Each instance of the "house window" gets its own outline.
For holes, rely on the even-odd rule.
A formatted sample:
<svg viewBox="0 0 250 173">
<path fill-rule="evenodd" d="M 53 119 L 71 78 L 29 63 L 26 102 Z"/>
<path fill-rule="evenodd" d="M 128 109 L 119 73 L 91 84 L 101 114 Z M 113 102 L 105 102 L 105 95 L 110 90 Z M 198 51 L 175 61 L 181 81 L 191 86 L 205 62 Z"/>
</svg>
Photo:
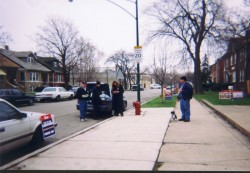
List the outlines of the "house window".
<svg viewBox="0 0 250 173">
<path fill-rule="evenodd" d="M 30 72 L 30 81 L 38 81 L 38 73 L 36 72 Z"/>
<path fill-rule="evenodd" d="M 240 62 L 244 61 L 245 57 L 245 49 L 241 49 L 240 52 Z"/>
<path fill-rule="evenodd" d="M 231 60 L 230 64 L 231 66 L 236 64 L 236 53 L 234 53 L 233 55 L 232 53 L 230 60 Z"/>
<path fill-rule="evenodd" d="M 58 82 L 62 82 L 62 75 L 58 74 L 57 79 Z"/>
<path fill-rule="evenodd" d="M 225 64 L 225 71 L 229 66 L 229 59 L 226 59 Z"/>
<path fill-rule="evenodd" d="M 30 63 L 34 64 L 34 62 L 35 62 L 33 57 L 27 57 L 27 62 Z"/>
<path fill-rule="evenodd" d="M 33 92 L 36 87 L 30 85 L 29 87 L 29 91 L 32 92 Z"/>
<path fill-rule="evenodd" d="M 20 75 L 20 79 L 21 81 L 25 81 L 25 72 L 21 72 Z"/>
<path fill-rule="evenodd" d="M 53 62 L 53 67 L 56 67 L 54 68 L 58 67 L 58 63 L 57 62 Z"/>
<path fill-rule="evenodd" d="M 240 82 L 244 82 L 245 80 L 245 72 L 246 71 L 242 70 L 240 72 Z"/>
<path fill-rule="evenodd" d="M 232 74 L 232 82 L 236 82 L 236 72 L 235 70 Z"/>
</svg>

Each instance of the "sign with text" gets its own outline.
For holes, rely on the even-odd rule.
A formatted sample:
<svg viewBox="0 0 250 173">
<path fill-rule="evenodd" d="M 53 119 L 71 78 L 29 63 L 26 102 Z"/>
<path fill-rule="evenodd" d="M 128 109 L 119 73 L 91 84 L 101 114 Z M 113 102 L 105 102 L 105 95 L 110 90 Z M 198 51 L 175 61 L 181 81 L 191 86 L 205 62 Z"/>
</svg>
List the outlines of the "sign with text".
<svg viewBox="0 0 250 173">
<path fill-rule="evenodd" d="M 134 49 L 134 58 L 137 63 L 139 63 L 141 61 L 142 55 L 142 46 L 135 46 Z"/>
<path fill-rule="evenodd" d="M 230 92 L 219 92 L 219 99 L 231 99 L 232 97 L 232 93 Z"/>
<path fill-rule="evenodd" d="M 243 92 L 241 91 L 235 91 L 231 94 L 233 94 L 233 98 L 243 98 Z"/>
</svg>

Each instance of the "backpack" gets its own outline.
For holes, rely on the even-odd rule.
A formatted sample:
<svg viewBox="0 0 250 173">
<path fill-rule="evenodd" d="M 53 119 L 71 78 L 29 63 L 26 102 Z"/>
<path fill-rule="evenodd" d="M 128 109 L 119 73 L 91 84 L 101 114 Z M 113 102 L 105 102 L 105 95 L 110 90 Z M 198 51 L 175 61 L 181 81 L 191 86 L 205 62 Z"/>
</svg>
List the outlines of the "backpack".
<svg viewBox="0 0 250 173">
<path fill-rule="evenodd" d="M 189 93 L 191 94 L 188 94 L 188 99 L 192 99 L 193 97 L 194 92 L 193 91 L 193 84 L 191 82 L 187 81 L 187 83 L 189 87 Z"/>
</svg>

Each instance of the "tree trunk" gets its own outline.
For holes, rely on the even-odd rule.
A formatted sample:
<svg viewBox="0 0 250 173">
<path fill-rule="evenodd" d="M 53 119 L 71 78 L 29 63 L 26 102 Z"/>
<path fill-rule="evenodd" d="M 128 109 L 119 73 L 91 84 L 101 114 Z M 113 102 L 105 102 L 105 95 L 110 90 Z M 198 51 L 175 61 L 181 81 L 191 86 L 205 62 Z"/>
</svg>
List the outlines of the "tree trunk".
<svg viewBox="0 0 250 173">
<path fill-rule="evenodd" d="M 196 57 L 194 64 L 194 79 L 195 79 L 194 83 L 195 93 L 199 93 L 199 94 L 203 93 L 202 90 L 201 74 L 201 66 L 200 62 L 201 64 L 200 58 L 198 58 Z"/>
<path fill-rule="evenodd" d="M 164 89 L 164 84 L 162 82 L 161 87 L 161 103 L 163 103 L 164 99 L 164 91 L 163 93 Z"/>
</svg>

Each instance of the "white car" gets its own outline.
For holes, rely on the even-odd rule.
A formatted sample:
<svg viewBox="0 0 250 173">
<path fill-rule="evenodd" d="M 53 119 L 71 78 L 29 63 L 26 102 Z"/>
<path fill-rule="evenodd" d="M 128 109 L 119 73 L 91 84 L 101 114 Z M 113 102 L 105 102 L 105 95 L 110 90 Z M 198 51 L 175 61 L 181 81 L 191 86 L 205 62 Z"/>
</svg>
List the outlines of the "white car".
<svg viewBox="0 0 250 173">
<path fill-rule="evenodd" d="M 150 89 L 161 89 L 161 85 L 157 84 L 151 84 L 150 87 Z"/>
<path fill-rule="evenodd" d="M 47 100 L 53 100 L 60 101 L 62 99 L 71 99 L 69 100 L 73 99 L 74 95 L 74 92 L 70 91 L 67 91 L 65 88 L 61 87 L 47 87 L 45 88 L 44 88 L 42 92 L 36 93 L 35 97 L 36 101 Z"/>
<path fill-rule="evenodd" d="M 54 135 L 55 133 L 55 128 L 57 124 L 54 119 L 54 115 L 50 114 L 31 112 L 27 112 L 21 111 L 17 108 L 8 102 L 0 98 L 0 153 L 4 153 L 22 146 L 30 142 L 34 144 L 41 144 L 44 140 Z"/>
</svg>

